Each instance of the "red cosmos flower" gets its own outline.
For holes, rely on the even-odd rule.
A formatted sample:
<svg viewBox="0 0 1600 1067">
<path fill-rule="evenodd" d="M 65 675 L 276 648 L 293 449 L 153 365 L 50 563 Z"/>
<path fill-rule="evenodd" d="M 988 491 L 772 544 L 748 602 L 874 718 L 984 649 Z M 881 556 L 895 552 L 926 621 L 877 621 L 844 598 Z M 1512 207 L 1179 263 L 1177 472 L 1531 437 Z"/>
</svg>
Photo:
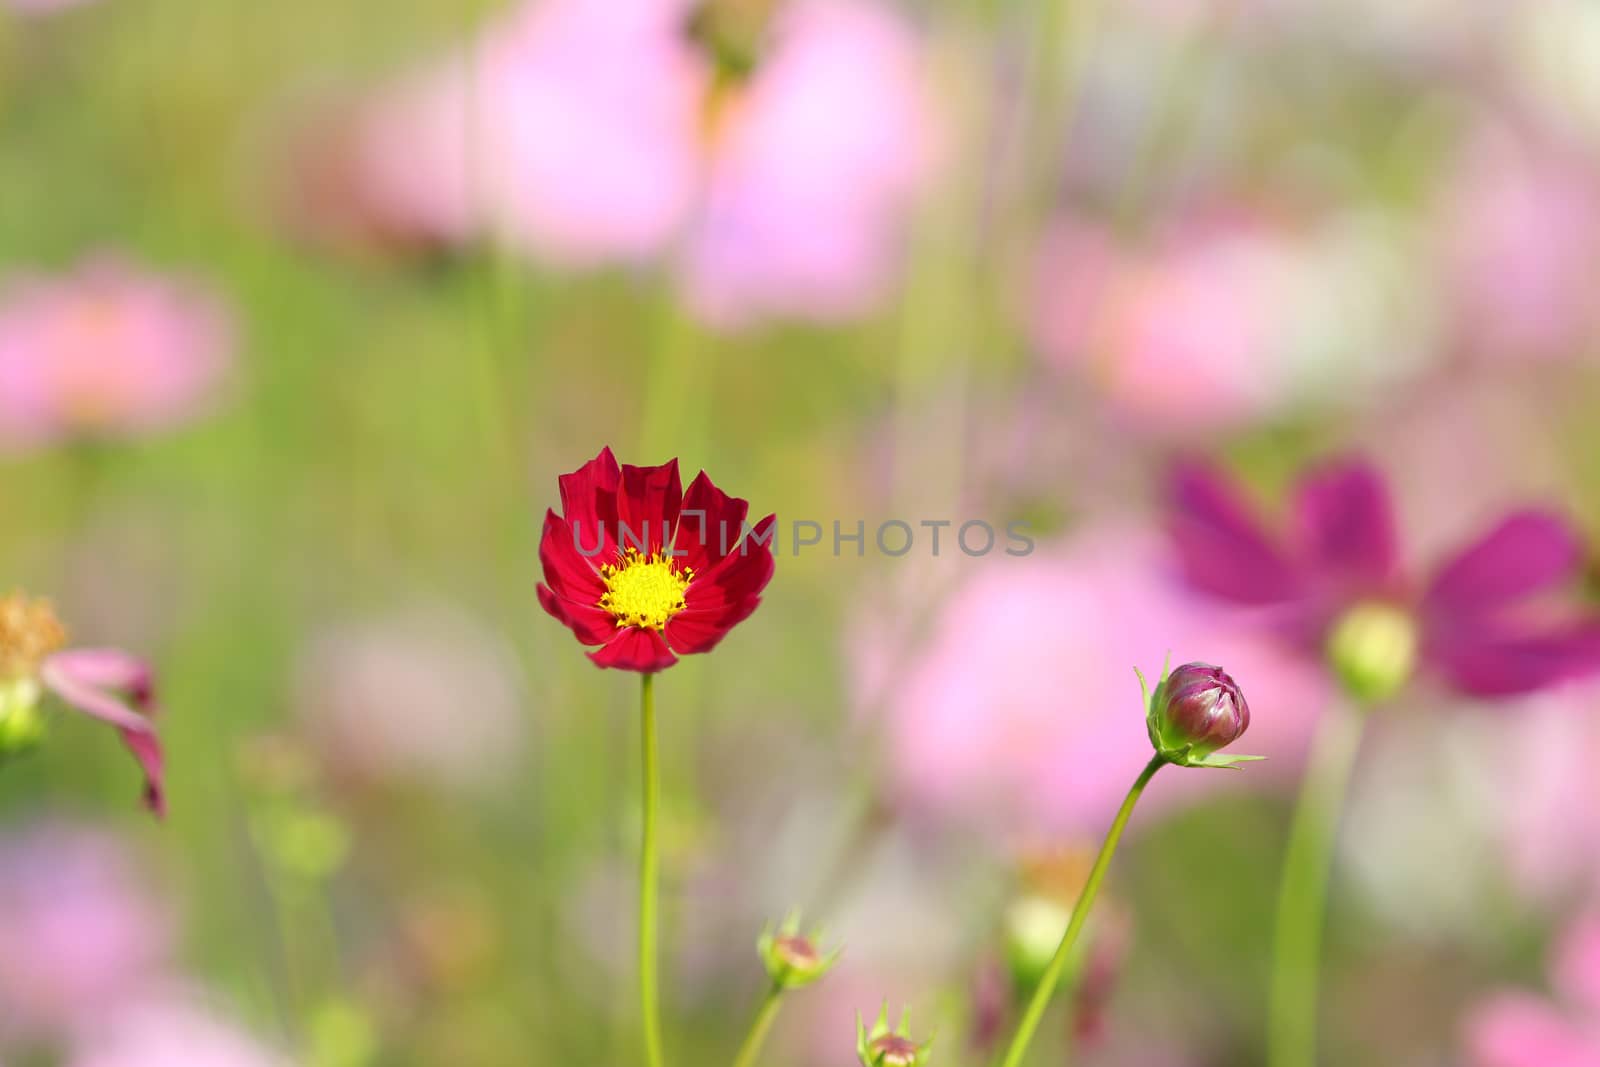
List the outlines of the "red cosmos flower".
<svg viewBox="0 0 1600 1067">
<path fill-rule="evenodd" d="M 547 511 L 540 548 L 545 583 L 538 586 L 539 601 L 548 613 L 569 627 L 582 644 L 602 646 L 587 654 L 598 666 L 653 673 L 675 664 L 678 655 L 707 652 L 755 609 L 775 567 L 770 544 L 776 516 L 770 514 L 752 527 L 746 525 L 748 501 L 726 495 L 702 471 L 684 492 L 676 459 L 656 467 L 619 466 L 609 447 L 580 469 L 559 479 L 564 514 Z"/>
</svg>

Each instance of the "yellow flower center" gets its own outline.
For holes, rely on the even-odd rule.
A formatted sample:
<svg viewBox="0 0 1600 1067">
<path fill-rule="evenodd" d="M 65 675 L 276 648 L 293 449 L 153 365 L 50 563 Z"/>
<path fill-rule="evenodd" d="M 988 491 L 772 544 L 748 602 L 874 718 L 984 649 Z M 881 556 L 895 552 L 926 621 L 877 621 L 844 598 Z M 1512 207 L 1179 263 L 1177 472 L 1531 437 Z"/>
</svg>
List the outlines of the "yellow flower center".
<svg viewBox="0 0 1600 1067">
<path fill-rule="evenodd" d="M 1327 640 L 1326 652 L 1329 661 L 1348 692 L 1366 704 L 1378 703 L 1395 695 L 1410 679 L 1416 668 L 1419 638 L 1417 623 L 1411 615 L 1399 606 L 1385 602 L 1369 601 L 1355 605 L 1336 621 Z"/>
<path fill-rule="evenodd" d="M 0 598 L 0 681 L 33 677 L 43 659 L 64 645 L 67 635 L 66 629 L 58 619 L 50 600 L 30 598 L 18 591 Z"/>
<path fill-rule="evenodd" d="M 692 569 L 678 570 L 675 560 L 658 551 L 647 556 L 634 547 L 625 548 L 619 563 L 601 566 L 601 576 L 607 587 L 598 604 L 616 619 L 619 627 L 634 626 L 661 631 L 669 619 L 685 608 L 685 593 L 694 573 Z"/>
</svg>

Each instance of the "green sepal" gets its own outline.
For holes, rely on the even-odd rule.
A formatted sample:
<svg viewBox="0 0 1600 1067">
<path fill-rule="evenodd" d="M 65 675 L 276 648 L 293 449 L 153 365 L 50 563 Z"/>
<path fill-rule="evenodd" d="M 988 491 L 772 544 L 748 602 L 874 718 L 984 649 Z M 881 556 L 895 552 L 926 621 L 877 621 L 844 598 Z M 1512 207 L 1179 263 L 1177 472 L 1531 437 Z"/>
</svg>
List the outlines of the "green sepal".
<svg viewBox="0 0 1600 1067">
<path fill-rule="evenodd" d="M 1236 769 L 1235 765 L 1240 763 L 1263 760 L 1268 757 L 1253 755 L 1240 755 L 1218 752 L 1214 752 L 1207 756 L 1198 758 L 1190 757 L 1178 765 L 1192 767 L 1203 767 L 1227 769 Z"/>
</svg>

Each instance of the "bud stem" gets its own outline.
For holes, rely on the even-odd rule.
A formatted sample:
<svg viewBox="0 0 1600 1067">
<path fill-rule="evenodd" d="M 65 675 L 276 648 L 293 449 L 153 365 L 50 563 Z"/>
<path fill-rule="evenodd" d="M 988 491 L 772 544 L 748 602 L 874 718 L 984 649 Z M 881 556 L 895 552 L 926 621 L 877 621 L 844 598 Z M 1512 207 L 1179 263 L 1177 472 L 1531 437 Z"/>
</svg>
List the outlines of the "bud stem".
<svg viewBox="0 0 1600 1067">
<path fill-rule="evenodd" d="M 1161 755 L 1152 758 L 1131 787 L 1115 817 L 1098 854 L 1062 938 L 1035 991 L 1001 1063 L 1002 1067 L 1018 1067 L 1058 983 L 1075 942 L 1086 921 L 1124 829 L 1144 788 L 1166 761 Z"/>
<path fill-rule="evenodd" d="M 769 989 L 746 1037 L 734 1061 L 733 1067 L 754 1067 L 755 1063 L 769 1031 L 778 1014 L 784 991 L 781 985 L 774 981 Z"/>
<path fill-rule="evenodd" d="M 643 673 L 641 679 L 642 792 L 643 825 L 640 868 L 638 965 L 642 1025 L 647 1067 L 664 1067 L 662 1049 L 657 982 L 657 901 L 659 874 L 657 842 L 657 820 L 660 792 L 653 690 L 654 673 Z"/>
<path fill-rule="evenodd" d="M 1337 826 L 1368 715 L 1364 707 L 1342 705 L 1330 711 L 1319 728 L 1293 817 L 1281 873 L 1274 936 L 1268 1020 L 1268 1067 L 1315 1067 L 1320 966 L 1326 904 Z"/>
</svg>

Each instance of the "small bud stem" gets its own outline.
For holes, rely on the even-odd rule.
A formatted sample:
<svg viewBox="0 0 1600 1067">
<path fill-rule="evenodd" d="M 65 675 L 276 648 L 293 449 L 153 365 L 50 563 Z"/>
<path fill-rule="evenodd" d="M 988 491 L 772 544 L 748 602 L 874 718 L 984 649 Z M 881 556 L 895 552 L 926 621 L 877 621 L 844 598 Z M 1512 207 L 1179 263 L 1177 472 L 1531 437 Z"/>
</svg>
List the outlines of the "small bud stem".
<svg viewBox="0 0 1600 1067">
<path fill-rule="evenodd" d="M 784 992 L 782 986 L 776 982 L 771 984 L 760 1008 L 757 1013 L 749 1031 L 733 1063 L 733 1067 L 753 1067 L 757 1062 L 757 1058 L 780 1008 Z"/>
<path fill-rule="evenodd" d="M 642 839 L 639 882 L 638 961 L 640 998 L 644 1048 L 647 1067 L 664 1067 L 657 984 L 657 903 L 659 872 L 657 841 L 657 821 L 660 790 L 652 672 L 641 674 L 642 802 Z"/>
<path fill-rule="evenodd" d="M 1366 708 L 1344 705 L 1331 709 L 1318 731 L 1292 821 L 1280 881 L 1274 936 L 1268 1019 L 1268 1067 L 1315 1067 L 1320 965 L 1327 895 L 1338 823 L 1368 715 Z"/>
<path fill-rule="evenodd" d="M 1149 762 L 1131 787 L 1116 815 L 1098 854 L 1062 938 L 1035 991 L 1001 1063 L 1001 1067 L 1019 1067 L 1052 996 L 1078 936 L 1086 922 L 1125 827 L 1140 796 L 1149 782 L 1166 761 L 1159 754 Z"/>
</svg>

